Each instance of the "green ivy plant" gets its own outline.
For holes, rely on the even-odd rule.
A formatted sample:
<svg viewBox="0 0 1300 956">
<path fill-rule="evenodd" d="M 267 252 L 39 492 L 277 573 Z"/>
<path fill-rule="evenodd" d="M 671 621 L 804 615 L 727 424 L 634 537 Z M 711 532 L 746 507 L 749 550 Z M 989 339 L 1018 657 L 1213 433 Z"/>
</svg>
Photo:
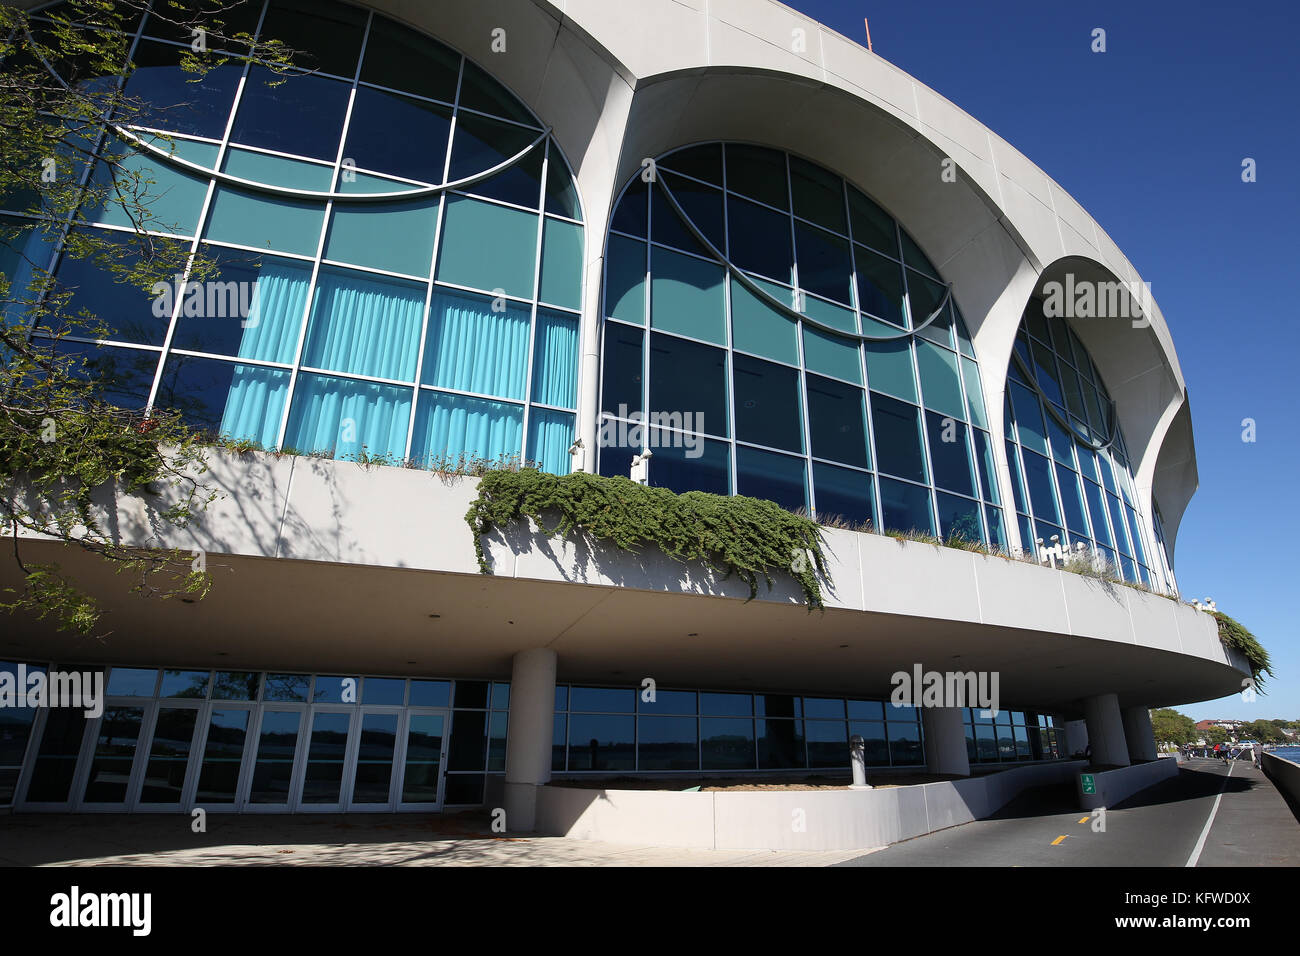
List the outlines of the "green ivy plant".
<svg viewBox="0 0 1300 956">
<path fill-rule="evenodd" d="M 1243 654 L 1250 666 L 1256 689 L 1262 688 L 1264 681 L 1264 675 L 1273 676 L 1269 654 L 1254 635 L 1241 624 L 1229 616 L 1219 611 L 1213 611 L 1213 615 L 1217 623 L 1219 637 L 1224 646 L 1235 649 Z"/>
<path fill-rule="evenodd" d="M 809 609 L 824 609 L 820 578 L 828 579 L 821 529 L 813 520 L 784 510 L 773 502 L 740 496 L 723 496 L 694 491 L 678 494 L 666 489 L 639 485 L 622 476 L 605 477 L 579 472 L 557 477 L 528 467 L 517 471 L 492 471 L 480 477 L 477 496 L 465 517 L 473 533 L 480 572 L 492 574 L 482 543 L 484 535 L 530 517 L 546 535 L 568 537 L 583 535 L 632 552 L 651 544 L 679 561 L 698 561 L 728 577 L 735 575 L 749 586 L 751 601 L 757 596 L 760 576 L 771 590 L 773 572 L 788 572 L 799 582 Z M 558 522 L 547 527 L 548 516 L 558 515 Z"/>
</svg>

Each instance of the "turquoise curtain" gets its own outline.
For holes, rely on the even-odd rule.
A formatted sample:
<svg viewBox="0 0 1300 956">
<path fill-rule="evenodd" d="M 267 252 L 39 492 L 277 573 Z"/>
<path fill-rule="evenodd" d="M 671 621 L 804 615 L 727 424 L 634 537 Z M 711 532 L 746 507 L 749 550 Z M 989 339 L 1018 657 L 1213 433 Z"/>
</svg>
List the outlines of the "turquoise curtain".
<svg viewBox="0 0 1300 956">
<path fill-rule="evenodd" d="M 569 453 L 574 437 L 574 415 L 534 407 L 530 412 L 528 454 L 528 459 L 537 463 L 540 470 L 562 476 L 570 471 L 571 459 Z"/>
<path fill-rule="evenodd" d="M 388 455 L 399 460 L 404 457 L 407 430 L 410 419 L 412 395 L 410 388 L 356 381 L 302 372 L 297 383 L 284 444 L 303 452 L 332 451 L 335 458 L 352 457 L 364 449 L 368 455 Z"/>
<path fill-rule="evenodd" d="M 537 320 L 533 382 L 533 400 L 545 404 L 568 408 L 576 408 L 578 322 L 576 317 L 562 313 L 539 309 Z"/>
<path fill-rule="evenodd" d="M 289 364 L 294 361 L 310 279 L 310 270 L 305 266 L 267 261 L 257 273 L 256 286 L 247 321 L 242 330 L 238 357 Z"/>
<path fill-rule="evenodd" d="M 421 390 L 410 457 L 427 467 L 438 460 L 458 461 L 461 457 L 495 461 L 502 458 L 519 457 L 522 451 L 522 406 L 430 391 Z"/>
<path fill-rule="evenodd" d="M 310 367 L 404 381 L 414 381 L 424 297 L 423 288 L 412 284 L 339 270 L 322 270 L 312 308 L 303 363 Z"/>
<path fill-rule="evenodd" d="M 431 304 L 422 377 L 423 384 L 520 400 L 525 398 L 530 322 L 530 309 L 511 302 L 501 311 L 492 311 L 493 300 L 488 297 L 435 290 Z"/>
<path fill-rule="evenodd" d="M 284 404 L 288 389 L 290 374 L 286 371 L 255 366 L 236 365 L 220 428 L 221 434 L 234 439 L 252 440 L 269 449 L 275 447 Z"/>
</svg>

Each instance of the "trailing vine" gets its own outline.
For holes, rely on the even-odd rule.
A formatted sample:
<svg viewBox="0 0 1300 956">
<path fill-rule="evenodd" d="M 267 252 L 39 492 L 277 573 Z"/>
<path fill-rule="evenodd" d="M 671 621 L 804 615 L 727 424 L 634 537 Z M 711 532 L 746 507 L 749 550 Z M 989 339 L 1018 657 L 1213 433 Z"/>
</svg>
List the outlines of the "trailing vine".
<svg viewBox="0 0 1300 956">
<path fill-rule="evenodd" d="M 1220 640 L 1227 647 L 1235 649 L 1242 653 L 1251 667 L 1256 688 L 1262 688 L 1264 681 L 1263 675 L 1273 676 L 1269 654 L 1253 634 L 1237 621 L 1222 612 L 1214 611 L 1213 615 L 1216 620 Z"/>
<path fill-rule="evenodd" d="M 481 476 L 477 497 L 465 517 L 473 532 L 480 572 L 492 574 L 482 543 L 484 534 L 530 517 L 546 535 L 571 537 L 576 534 L 604 541 L 629 552 L 651 544 L 679 561 L 699 561 L 728 577 L 735 575 L 749 586 L 751 601 L 757 596 L 760 576 L 772 589 L 772 572 L 788 572 L 799 582 L 809 609 L 825 609 L 818 575 L 827 577 L 820 527 L 810 519 L 794 514 L 769 501 L 741 496 L 723 496 L 694 491 L 678 494 L 666 489 L 639 485 L 622 476 L 605 477 L 579 472 L 559 477 L 532 469 L 493 471 Z M 558 514 L 558 523 L 548 528 L 545 516 Z"/>
</svg>

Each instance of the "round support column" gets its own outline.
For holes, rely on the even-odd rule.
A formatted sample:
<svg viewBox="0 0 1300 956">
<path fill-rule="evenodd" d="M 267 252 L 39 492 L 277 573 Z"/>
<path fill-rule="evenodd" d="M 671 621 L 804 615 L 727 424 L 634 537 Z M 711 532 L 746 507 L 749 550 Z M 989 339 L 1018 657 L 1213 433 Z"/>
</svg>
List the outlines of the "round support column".
<svg viewBox="0 0 1300 956">
<path fill-rule="evenodd" d="M 547 647 L 517 652 L 513 659 L 506 751 L 505 797 L 506 826 L 509 831 L 530 832 L 535 829 L 537 788 L 549 780 L 551 773 L 552 746 L 557 654 Z"/>
<path fill-rule="evenodd" d="M 1117 694 L 1109 693 L 1087 698 L 1084 702 L 1085 718 L 1091 751 L 1091 762 L 1095 765 L 1130 766 L 1130 759 Z"/>
<path fill-rule="evenodd" d="M 927 767 L 929 773 L 970 776 L 969 755 L 966 742 L 966 726 L 963 719 L 963 709 L 952 707 L 922 707 L 921 712 L 924 737 L 924 749 Z"/>
<path fill-rule="evenodd" d="M 1122 712 L 1122 720 L 1129 758 L 1135 762 L 1156 760 L 1157 756 L 1156 744 L 1149 709 L 1145 706 L 1125 707 Z"/>
</svg>

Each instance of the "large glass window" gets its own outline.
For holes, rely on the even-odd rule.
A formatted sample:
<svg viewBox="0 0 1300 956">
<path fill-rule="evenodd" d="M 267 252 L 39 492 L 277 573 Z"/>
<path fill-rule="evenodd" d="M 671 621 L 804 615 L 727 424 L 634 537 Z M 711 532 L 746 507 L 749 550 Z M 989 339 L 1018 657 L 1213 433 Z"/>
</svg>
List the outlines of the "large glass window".
<svg viewBox="0 0 1300 956">
<path fill-rule="evenodd" d="M 1043 301 L 1034 296 L 1025 310 L 1013 353 L 1006 411 L 1007 452 L 1015 489 L 1024 549 L 1034 549 L 1039 538 L 1049 547 L 1053 536 L 1076 554 L 1081 549 L 1103 562 L 1126 581 L 1163 589 L 1173 588 L 1164 566 L 1152 567 L 1144 541 L 1145 525 L 1134 499 L 1132 474 L 1122 432 L 1111 411 L 1111 399 L 1083 344 L 1060 317 L 1044 315 Z"/>
<path fill-rule="evenodd" d="M 936 531 L 936 522 L 1001 548 L 1001 505 L 992 475 L 982 386 L 965 324 L 932 263 L 886 212 L 838 175 L 799 157 L 755 145 L 708 143 L 679 149 L 659 158 L 651 182 L 636 175 L 616 202 L 607 239 L 603 308 L 602 415 L 625 420 L 694 411 L 705 419 L 685 429 L 708 437 L 699 456 L 652 448 L 649 483 L 682 491 L 699 489 L 761 497 L 824 517 L 884 529 Z M 628 430 L 601 428 L 599 473 L 625 475 L 644 442 L 633 448 L 615 439 Z"/>
<path fill-rule="evenodd" d="M 146 181 L 151 230 L 215 260 L 218 269 L 202 284 L 181 276 L 165 301 L 120 283 L 88 262 L 57 254 L 54 273 L 62 288 L 76 291 L 69 312 L 88 307 L 107 327 L 100 343 L 73 334 L 58 348 L 87 356 L 93 373 L 105 373 L 104 397 L 128 407 L 176 407 L 192 426 L 226 438 L 350 458 L 364 454 L 443 467 L 477 457 L 530 462 L 551 471 L 569 471 L 578 391 L 577 331 L 584 276 L 584 231 L 573 176 L 542 122 L 485 71 L 442 44 L 360 7 L 331 0 L 253 0 L 222 14 L 228 27 L 287 42 L 302 58 L 282 76 L 259 64 L 218 66 L 198 84 L 180 67 L 181 37 L 158 16 L 133 21 L 136 55 L 125 89 L 149 103 L 138 129 L 168 132 L 175 141 L 165 154 L 127 153 L 122 168 Z M 132 223 L 111 208 L 82 210 L 84 225 L 124 245 L 134 240 Z M 678 284 L 684 307 L 703 289 L 701 277 L 685 273 Z M 208 176 L 180 167 L 169 156 L 205 168 Z M 0 211 L 27 212 L 12 196 Z M 4 218 L 22 232 L 31 220 Z"/>
</svg>

